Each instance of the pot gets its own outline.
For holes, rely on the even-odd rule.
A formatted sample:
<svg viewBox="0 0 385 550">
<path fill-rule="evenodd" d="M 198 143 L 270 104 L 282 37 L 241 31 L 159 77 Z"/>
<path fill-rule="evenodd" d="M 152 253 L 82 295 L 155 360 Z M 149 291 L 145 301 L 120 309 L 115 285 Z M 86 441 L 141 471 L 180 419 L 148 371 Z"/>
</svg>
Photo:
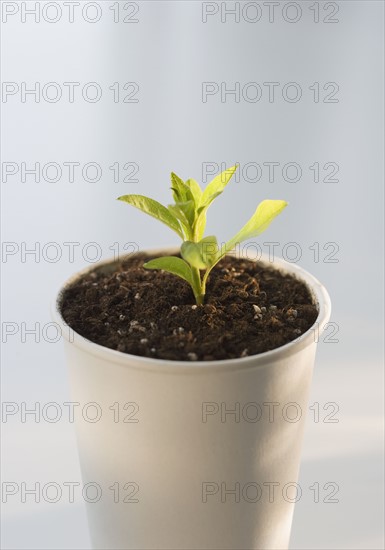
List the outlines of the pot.
<svg viewBox="0 0 385 550">
<path fill-rule="evenodd" d="M 65 337 L 72 400 L 77 403 L 75 421 L 86 505 L 92 542 L 95 549 L 175 550 L 210 549 L 287 549 L 295 503 L 301 494 L 298 478 L 301 448 L 316 348 L 315 327 L 324 325 L 330 318 L 330 301 L 327 291 L 314 277 L 296 265 L 277 260 L 271 264 L 265 256 L 262 261 L 302 280 L 309 288 L 319 311 L 316 324 L 299 338 L 279 348 L 257 355 L 237 359 L 200 362 L 169 361 L 130 355 L 100 346 L 69 330 L 60 314 L 63 290 L 80 276 L 94 269 L 114 269 L 113 260 L 101 262 L 79 273 L 64 284 L 57 295 L 54 317 Z M 150 251 L 174 254 L 176 249 Z"/>
</svg>

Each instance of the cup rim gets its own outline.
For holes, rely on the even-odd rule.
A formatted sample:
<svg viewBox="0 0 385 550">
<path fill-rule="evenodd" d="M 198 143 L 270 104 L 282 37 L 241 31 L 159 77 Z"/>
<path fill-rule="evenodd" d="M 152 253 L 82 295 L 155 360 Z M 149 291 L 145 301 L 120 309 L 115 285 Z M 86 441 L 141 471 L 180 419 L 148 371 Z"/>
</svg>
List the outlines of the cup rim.
<svg viewBox="0 0 385 550">
<path fill-rule="evenodd" d="M 294 340 L 277 348 L 259 354 L 233 359 L 227 359 L 204 361 L 186 361 L 152 358 L 130 354 L 102 346 L 82 336 L 69 326 L 64 320 L 61 313 L 61 305 L 63 296 L 66 289 L 77 280 L 88 273 L 101 268 L 106 265 L 120 262 L 124 258 L 110 258 L 102 260 L 75 273 L 64 282 L 56 293 L 51 309 L 52 319 L 59 325 L 61 333 L 67 342 L 85 352 L 115 364 L 143 369 L 176 373 L 196 372 L 209 369 L 214 370 L 222 370 L 247 369 L 265 366 L 273 362 L 278 362 L 309 347 L 317 342 L 315 338 L 315 327 L 321 327 L 330 320 L 331 308 L 330 297 L 325 287 L 311 274 L 296 264 L 287 262 L 281 258 L 274 258 L 273 263 L 267 254 L 259 254 L 248 252 L 247 259 L 259 262 L 289 274 L 304 282 L 309 290 L 318 309 L 318 315 L 314 324 L 304 333 Z M 164 254 L 176 254 L 180 250 L 175 247 L 163 247 L 155 249 L 146 249 L 133 253 Z M 240 258 L 247 256 L 241 251 L 228 254 Z"/>
</svg>

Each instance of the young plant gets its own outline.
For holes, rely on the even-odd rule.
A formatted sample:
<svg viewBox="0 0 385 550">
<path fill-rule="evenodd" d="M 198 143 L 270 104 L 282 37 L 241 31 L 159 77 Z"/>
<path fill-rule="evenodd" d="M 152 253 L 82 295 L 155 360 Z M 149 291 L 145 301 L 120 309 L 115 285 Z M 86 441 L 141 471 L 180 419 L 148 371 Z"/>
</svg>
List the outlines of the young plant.
<svg viewBox="0 0 385 550">
<path fill-rule="evenodd" d="M 214 266 L 230 251 L 239 243 L 262 233 L 276 216 L 287 206 L 287 202 L 280 200 L 265 200 L 260 203 L 252 217 L 234 237 L 219 247 L 216 236 L 204 237 L 207 210 L 212 203 L 223 191 L 238 167 L 234 165 L 217 176 L 202 190 L 199 184 L 193 179 L 189 179 L 185 182 L 174 173 L 171 173 L 171 189 L 175 203 L 166 207 L 153 199 L 140 195 L 125 195 L 118 198 L 162 222 L 177 233 L 183 241 L 181 248 L 181 258 L 171 256 L 156 258 L 144 264 L 145 269 L 160 269 L 171 273 L 180 277 L 189 283 L 193 291 L 197 304 L 203 304 L 206 291 L 206 284 L 210 273 Z"/>
</svg>

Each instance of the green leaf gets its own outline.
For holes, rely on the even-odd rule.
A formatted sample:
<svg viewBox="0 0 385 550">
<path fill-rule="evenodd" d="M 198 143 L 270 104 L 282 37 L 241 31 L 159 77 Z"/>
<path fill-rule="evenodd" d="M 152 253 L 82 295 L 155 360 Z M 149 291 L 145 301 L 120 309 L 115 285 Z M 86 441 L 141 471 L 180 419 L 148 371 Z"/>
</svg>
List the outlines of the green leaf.
<svg viewBox="0 0 385 550">
<path fill-rule="evenodd" d="M 194 190 L 178 176 L 172 172 L 171 175 L 171 180 L 173 197 L 175 201 L 175 205 L 171 205 L 169 209 L 182 223 L 184 225 L 185 233 L 189 239 L 192 235 L 192 230 L 196 217 L 196 200 L 194 195 L 197 191 L 194 186 Z"/>
<path fill-rule="evenodd" d="M 200 241 L 198 244 L 200 244 L 202 257 L 205 262 L 207 267 L 209 267 L 216 263 L 216 259 L 219 253 L 219 249 L 217 239 L 215 236 L 208 236 Z"/>
<path fill-rule="evenodd" d="M 196 210 L 199 208 L 203 192 L 198 182 L 192 178 L 187 180 L 186 185 L 188 185 L 191 191 L 194 201 Z"/>
<path fill-rule="evenodd" d="M 216 197 L 217 197 L 221 194 L 235 172 L 237 168 L 237 165 L 224 171 L 213 179 L 206 187 L 200 199 L 200 205 L 197 211 L 196 219 L 194 225 L 194 235 L 196 240 L 199 241 L 203 236 L 205 231 L 207 210 Z"/>
<path fill-rule="evenodd" d="M 236 244 L 256 236 L 265 231 L 275 217 L 286 207 L 288 203 L 282 200 L 263 200 L 258 206 L 254 214 L 241 230 L 230 240 L 225 244 L 225 252 L 232 250 Z"/>
<path fill-rule="evenodd" d="M 206 269 L 215 264 L 218 253 L 218 244 L 215 236 L 209 236 L 198 242 L 187 241 L 182 244 L 181 251 L 182 257 L 193 267 L 199 269 Z"/>
<path fill-rule="evenodd" d="M 215 177 L 206 187 L 203 193 L 201 201 L 202 206 L 209 204 L 220 194 L 221 194 L 229 182 L 235 172 L 238 166 L 236 165 L 228 169 L 227 169 L 220 174 Z"/>
<path fill-rule="evenodd" d="M 188 185 L 178 176 L 172 172 L 171 175 L 171 188 L 173 193 L 173 197 L 176 203 L 183 203 L 190 200 L 193 200 L 193 196 L 191 191 Z"/>
<path fill-rule="evenodd" d="M 186 239 L 192 238 L 192 229 L 190 221 L 191 218 L 187 218 L 187 207 L 185 202 L 185 207 L 182 207 L 183 203 L 178 203 L 174 205 L 168 205 L 168 209 L 175 218 L 179 221 L 183 229 Z"/>
<path fill-rule="evenodd" d="M 158 202 L 150 198 L 140 195 L 125 195 L 118 198 L 118 199 L 131 205 L 165 224 L 174 231 L 183 239 L 183 234 L 179 223 L 176 217 L 164 206 Z"/>
<path fill-rule="evenodd" d="M 188 201 L 176 203 L 176 205 L 175 206 L 179 208 L 179 210 L 183 212 L 187 220 L 190 227 L 192 228 L 195 218 L 195 214 L 194 201 L 192 200 L 188 200 Z"/>
<path fill-rule="evenodd" d="M 181 250 L 181 254 L 184 260 L 193 267 L 199 269 L 204 269 L 207 267 L 205 262 L 202 257 L 200 249 L 197 242 L 190 241 L 186 241 L 182 243 Z"/>
<path fill-rule="evenodd" d="M 206 226 L 206 214 L 207 210 L 210 205 L 210 203 L 205 206 L 198 209 L 198 215 L 195 221 L 194 228 L 194 234 L 195 238 L 197 241 L 201 240 L 204 234 Z"/>
<path fill-rule="evenodd" d="M 193 287 L 193 279 L 191 269 L 187 262 L 180 258 L 171 256 L 169 257 L 164 257 L 156 258 L 145 263 L 143 268 L 150 269 L 158 269 L 163 270 L 180 277 L 186 281 Z"/>
</svg>

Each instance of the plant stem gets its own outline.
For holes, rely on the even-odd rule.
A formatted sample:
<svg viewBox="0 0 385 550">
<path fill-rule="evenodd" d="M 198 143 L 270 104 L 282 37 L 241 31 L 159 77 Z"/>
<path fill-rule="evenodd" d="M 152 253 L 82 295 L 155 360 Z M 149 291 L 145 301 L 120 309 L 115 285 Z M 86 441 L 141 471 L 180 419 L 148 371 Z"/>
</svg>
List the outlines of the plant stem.
<svg viewBox="0 0 385 550">
<path fill-rule="evenodd" d="M 204 288 L 201 282 L 200 270 L 197 268 L 192 267 L 191 269 L 192 273 L 193 281 L 193 289 L 195 298 L 198 305 L 202 305 L 204 301 L 204 294 L 205 296 Z"/>
<path fill-rule="evenodd" d="M 201 287 L 203 295 L 205 295 L 206 291 L 206 284 L 207 280 L 212 268 L 208 268 L 205 272 L 202 282 Z"/>
</svg>

